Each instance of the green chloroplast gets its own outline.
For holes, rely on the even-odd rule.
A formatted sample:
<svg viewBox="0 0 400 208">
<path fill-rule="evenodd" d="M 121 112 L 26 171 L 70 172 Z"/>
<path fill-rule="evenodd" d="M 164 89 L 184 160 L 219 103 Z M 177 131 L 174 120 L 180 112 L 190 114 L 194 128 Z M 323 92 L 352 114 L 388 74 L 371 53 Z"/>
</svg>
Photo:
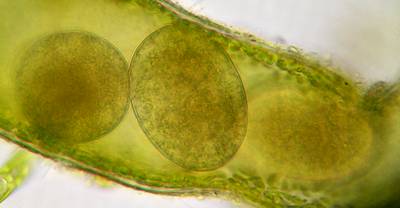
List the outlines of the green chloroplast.
<svg viewBox="0 0 400 208">
<path fill-rule="evenodd" d="M 236 31 L 195 15 L 167 0 L 115 0 L 83 1 L 16 0 L 0 2 L 0 96 L 0 136 L 32 152 L 69 166 L 132 188 L 158 194 L 181 196 L 209 196 L 242 201 L 256 207 L 379 207 L 398 196 L 400 168 L 400 96 L 399 83 L 379 83 L 369 86 L 356 83 L 352 77 L 303 53 L 267 43 L 250 35 Z M 19 165 L 11 165 L 15 170 Z"/>
</svg>

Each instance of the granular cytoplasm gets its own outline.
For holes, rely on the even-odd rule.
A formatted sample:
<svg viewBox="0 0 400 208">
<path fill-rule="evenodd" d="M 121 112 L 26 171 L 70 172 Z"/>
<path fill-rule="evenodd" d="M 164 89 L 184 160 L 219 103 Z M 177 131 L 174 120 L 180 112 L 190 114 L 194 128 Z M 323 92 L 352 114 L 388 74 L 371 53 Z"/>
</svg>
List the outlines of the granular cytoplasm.
<svg viewBox="0 0 400 208">
<path fill-rule="evenodd" d="M 60 163 L 135 189 L 160 194 L 179 196 L 210 196 L 242 201 L 256 207 L 381 207 L 399 195 L 400 155 L 400 134 L 399 83 L 386 83 L 370 87 L 302 52 L 275 45 L 215 23 L 204 17 L 199 17 L 166 0 L 117 0 L 81 1 L 16 0 L 0 2 L 0 136 L 30 151 Z"/>
<path fill-rule="evenodd" d="M 207 38 L 200 30 L 189 30 L 176 25 L 165 27 L 153 33 L 144 40 L 136 51 L 131 64 L 131 70 L 132 102 L 135 112 L 143 130 L 152 142 L 172 161 L 185 168 L 192 170 L 205 170 L 216 169 L 228 161 L 237 151 L 242 143 L 246 133 L 247 121 L 247 101 L 241 80 L 231 59 L 221 47 Z"/>
<path fill-rule="evenodd" d="M 16 83 L 18 99 L 21 105 L 21 109 L 29 122 L 38 131 L 43 132 L 41 136 L 62 140 L 66 142 L 83 142 L 93 140 L 109 132 L 119 123 L 126 111 L 129 95 L 129 89 L 127 64 L 124 58 L 111 44 L 101 38 L 86 32 L 65 32 L 48 35 L 36 42 L 21 59 L 21 67 L 17 70 Z"/>
<path fill-rule="evenodd" d="M 254 102 L 253 106 L 258 110 L 251 118 L 250 125 L 254 125 L 254 131 L 249 132 L 249 138 L 254 138 L 264 154 L 263 160 L 267 167 L 275 167 L 282 174 L 288 177 L 299 178 L 310 180 L 325 180 L 331 178 L 340 178 L 357 170 L 368 160 L 372 143 L 372 132 L 364 113 L 349 103 L 343 103 L 333 97 L 324 97 L 324 91 L 315 91 L 305 93 L 293 88 L 286 88 L 282 89 L 271 89 L 269 93 L 258 97 Z"/>
</svg>

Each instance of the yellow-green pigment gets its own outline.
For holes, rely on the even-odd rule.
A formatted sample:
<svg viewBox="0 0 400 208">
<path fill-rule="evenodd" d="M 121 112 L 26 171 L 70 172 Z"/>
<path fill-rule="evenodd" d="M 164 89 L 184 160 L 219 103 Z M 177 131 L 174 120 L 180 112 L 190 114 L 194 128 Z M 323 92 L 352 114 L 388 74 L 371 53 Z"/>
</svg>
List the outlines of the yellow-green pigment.
<svg viewBox="0 0 400 208">
<path fill-rule="evenodd" d="M 16 0 L 0 2 L 0 136 L 30 151 L 64 164 L 133 188 L 159 194 L 186 196 L 212 196 L 242 201 L 256 207 L 377 207 L 388 206 L 399 196 L 400 174 L 400 92 L 398 83 L 378 83 L 370 87 L 354 83 L 351 78 L 305 54 L 266 43 L 250 35 L 236 32 L 193 14 L 166 0 L 111 0 L 85 1 Z"/>
<path fill-rule="evenodd" d="M 16 78 L 17 98 L 24 114 L 31 125 L 39 132 L 43 132 L 43 136 L 55 139 L 59 142 L 61 140 L 71 142 L 82 142 L 96 139 L 112 130 L 120 121 L 126 111 L 129 95 L 128 71 L 126 62 L 120 53 L 104 40 L 91 34 L 82 32 L 65 32 L 50 35 L 36 42 L 22 58 L 21 65 L 17 71 Z"/>
<path fill-rule="evenodd" d="M 184 168 L 192 170 L 207 170 L 219 168 L 235 154 L 241 145 L 246 134 L 247 118 L 247 101 L 242 83 L 234 65 L 223 49 L 217 44 L 208 39 L 202 31 L 195 31 L 175 26 L 167 26 L 155 32 L 145 39 L 136 51 L 131 64 L 131 72 L 132 100 L 133 108 L 144 132 L 166 157 Z"/>
</svg>

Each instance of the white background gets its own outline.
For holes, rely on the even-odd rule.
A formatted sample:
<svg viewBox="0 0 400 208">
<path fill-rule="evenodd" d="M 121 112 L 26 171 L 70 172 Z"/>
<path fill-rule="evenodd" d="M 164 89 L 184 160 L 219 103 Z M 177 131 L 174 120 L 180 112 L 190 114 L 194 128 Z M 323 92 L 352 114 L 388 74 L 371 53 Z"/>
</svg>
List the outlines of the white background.
<svg viewBox="0 0 400 208">
<path fill-rule="evenodd" d="M 252 33 L 260 37 L 270 41 L 298 46 L 308 52 L 316 52 L 322 57 L 330 59 L 334 65 L 339 66 L 358 79 L 368 83 L 380 80 L 397 80 L 400 76 L 400 1 L 392 0 L 343 0 L 331 1 L 309 0 L 297 1 L 289 0 L 179 0 L 185 7 L 216 20 Z M 49 161 L 40 159 L 37 163 L 34 172 L 23 186 L 2 203 L 0 207 L 7 208 L 112 208 L 204 208 L 233 208 L 239 205 L 215 199 L 203 199 L 164 197 L 136 191 L 116 185 L 109 188 L 103 188 L 94 183 L 92 177 L 80 172 L 68 170 Z M 0 158 L 5 159 L 14 148 L 14 146 L 0 142 Z"/>
</svg>

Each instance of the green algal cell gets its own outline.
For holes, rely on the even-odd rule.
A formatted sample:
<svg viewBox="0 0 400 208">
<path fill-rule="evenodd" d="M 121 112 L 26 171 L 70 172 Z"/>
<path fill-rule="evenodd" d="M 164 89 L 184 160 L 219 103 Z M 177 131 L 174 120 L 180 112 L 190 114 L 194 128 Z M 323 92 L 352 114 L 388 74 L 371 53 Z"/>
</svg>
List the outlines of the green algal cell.
<svg viewBox="0 0 400 208">
<path fill-rule="evenodd" d="M 132 104 L 138 119 L 143 130 L 156 147 L 168 158 L 182 167 L 192 170 L 206 170 L 215 169 L 226 163 L 237 151 L 242 143 L 246 133 L 247 119 L 247 101 L 242 83 L 233 63 L 224 50 L 216 43 L 211 40 L 200 30 L 189 30 L 181 26 L 166 26 L 149 35 L 141 44 L 136 51 L 131 64 Z"/>
<path fill-rule="evenodd" d="M 192 14 L 169 1 L 138 0 L 124 1 L 111 0 L 85 1 L 14 0 L 0 2 L 0 126 L 0 136 L 31 151 L 61 163 L 136 189 L 161 194 L 183 196 L 211 196 L 239 200 L 258 207 L 382 207 L 387 200 L 398 196 L 400 165 L 400 95 L 399 84 L 378 84 L 366 91 L 369 86 L 354 83 L 352 78 L 300 51 L 269 44 L 250 35 L 235 31 Z M 131 60 L 131 67 L 127 66 L 124 60 Z"/>
<path fill-rule="evenodd" d="M 121 120 L 126 111 L 129 95 L 129 89 L 127 63 L 119 52 L 109 43 L 103 39 L 87 32 L 64 32 L 49 35 L 38 40 L 26 53 L 21 59 L 21 63 L 16 75 L 16 88 L 18 99 L 23 113 L 29 122 L 43 137 L 61 140 L 65 142 L 84 142 L 96 139 L 112 130 Z"/>
<path fill-rule="evenodd" d="M 268 93 L 261 95 L 253 102 L 253 106 L 257 109 L 255 114 L 251 116 L 250 125 L 255 127 L 248 132 L 250 138 L 254 139 L 265 157 L 260 157 L 267 169 L 276 167 L 281 174 L 293 178 L 300 178 L 310 180 L 324 180 L 332 178 L 340 178 L 350 174 L 365 165 L 365 159 L 369 158 L 373 137 L 371 129 L 364 113 L 352 105 L 342 103 L 330 98 L 323 98 L 324 93 L 316 91 L 305 93 L 293 88 L 282 88 L 278 89 L 271 89 Z"/>
<path fill-rule="evenodd" d="M 34 159 L 33 155 L 28 152 L 24 151 L 19 151 L 14 153 L 8 161 L 0 167 L 0 202 L 4 201 L 11 194 L 18 188 L 19 188 L 27 178 L 31 171 L 33 164 L 33 159 Z"/>
</svg>

